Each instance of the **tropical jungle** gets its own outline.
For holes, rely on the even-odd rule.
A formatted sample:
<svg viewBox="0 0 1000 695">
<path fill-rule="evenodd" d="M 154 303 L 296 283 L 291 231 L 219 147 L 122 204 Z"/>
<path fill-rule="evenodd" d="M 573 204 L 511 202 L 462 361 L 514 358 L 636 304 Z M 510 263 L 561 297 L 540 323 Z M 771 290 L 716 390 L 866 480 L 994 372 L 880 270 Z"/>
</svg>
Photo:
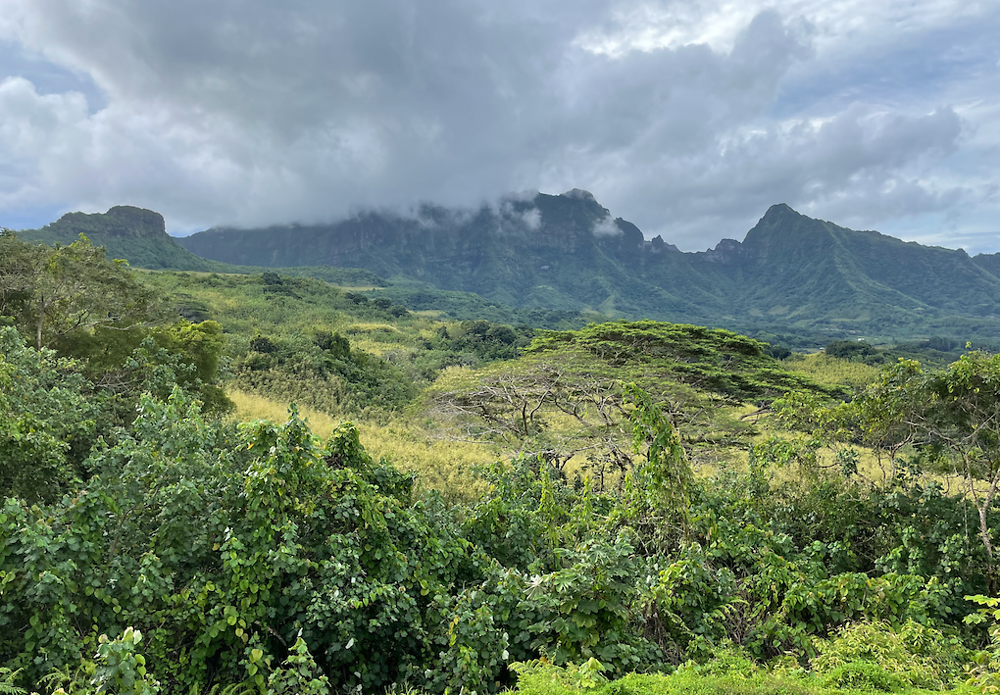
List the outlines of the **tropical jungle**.
<svg viewBox="0 0 1000 695">
<path fill-rule="evenodd" d="M 588 321 L 572 312 L 457 318 L 380 294 L 361 270 L 316 278 L 268 269 L 257 272 L 134 270 L 85 239 L 47 246 L 3 232 L 0 246 L 0 694 L 262 694 L 385 693 L 650 695 L 993 692 L 1000 688 L 1000 512 L 1000 356 L 955 336 L 926 336 L 886 347 L 839 339 L 809 352 L 725 330 L 647 320 Z"/>
</svg>

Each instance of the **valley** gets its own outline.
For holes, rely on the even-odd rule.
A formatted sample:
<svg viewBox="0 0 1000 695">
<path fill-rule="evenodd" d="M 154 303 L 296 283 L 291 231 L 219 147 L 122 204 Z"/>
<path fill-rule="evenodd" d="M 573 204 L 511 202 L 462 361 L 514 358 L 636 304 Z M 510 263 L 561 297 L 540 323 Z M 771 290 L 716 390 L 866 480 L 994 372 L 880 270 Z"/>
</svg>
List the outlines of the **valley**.
<svg viewBox="0 0 1000 695">
<path fill-rule="evenodd" d="M 612 274 L 596 279 L 577 269 L 575 284 L 545 296 L 578 298 L 537 306 L 519 296 L 475 293 L 471 265 L 444 290 L 390 266 L 241 267 L 187 255 L 162 229 L 162 217 L 115 208 L 114 220 L 82 218 L 114 258 L 118 238 L 138 239 L 142 251 L 170 248 L 175 267 L 130 268 L 83 239 L 36 246 L 29 233 L 0 235 L 0 421 L 1 581 L 0 685 L 87 694 L 93 681 L 166 692 L 458 691 L 583 692 L 906 693 L 987 687 L 994 672 L 988 598 L 997 592 L 996 429 L 1000 357 L 981 349 L 993 336 L 989 324 L 914 320 L 898 339 L 876 345 L 819 319 L 769 325 L 754 338 L 725 328 L 623 316 L 578 300 L 625 273 L 622 258 L 590 229 L 572 238 Z M 910 270 L 945 267 L 988 297 L 993 276 L 959 252 L 918 247 L 809 220 L 779 207 L 746 237 L 700 256 L 663 248 L 679 271 L 761 285 L 743 306 L 781 295 L 789 321 L 817 302 L 871 301 L 866 321 L 904 307 L 959 312 L 959 304 L 864 258 L 883 244 Z M 822 289 L 800 269 L 821 256 L 812 244 L 823 246 L 832 286 Z M 596 208 L 580 195 L 555 203 L 569 211 Z M 775 245 L 785 224 L 805 247 L 786 258 L 794 239 Z M 722 306 L 729 298 L 705 290 L 698 306 Z M 868 278 L 837 287 L 839 267 Z M 642 278 L 670 275 L 646 258 Z M 655 294 L 634 292 L 634 312 Z M 57 304 L 48 299 L 58 287 L 73 287 Z M 81 217 L 55 229 L 77 231 Z"/>
</svg>

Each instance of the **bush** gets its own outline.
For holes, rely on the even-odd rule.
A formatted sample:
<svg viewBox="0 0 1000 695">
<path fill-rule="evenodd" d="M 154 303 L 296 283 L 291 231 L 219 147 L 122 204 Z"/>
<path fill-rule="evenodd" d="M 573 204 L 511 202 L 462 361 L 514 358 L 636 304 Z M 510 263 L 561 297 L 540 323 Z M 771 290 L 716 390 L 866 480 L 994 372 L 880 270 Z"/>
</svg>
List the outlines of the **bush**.
<svg viewBox="0 0 1000 695">
<path fill-rule="evenodd" d="M 970 655 L 957 638 L 947 638 L 940 631 L 909 620 L 897 628 L 884 621 L 862 622 L 841 627 L 829 640 L 816 639 L 815 643 L 818 654 L 811 662 L 813 670 L 825 675 L 840 687 L 858 687 L 850 679 L 860 680 L 871 678 L 874 689 L 893 690 L 901 683 L 921 688 L 940 689 L 951 687 L 962 679 L 964 664 Z"/>
</svg>

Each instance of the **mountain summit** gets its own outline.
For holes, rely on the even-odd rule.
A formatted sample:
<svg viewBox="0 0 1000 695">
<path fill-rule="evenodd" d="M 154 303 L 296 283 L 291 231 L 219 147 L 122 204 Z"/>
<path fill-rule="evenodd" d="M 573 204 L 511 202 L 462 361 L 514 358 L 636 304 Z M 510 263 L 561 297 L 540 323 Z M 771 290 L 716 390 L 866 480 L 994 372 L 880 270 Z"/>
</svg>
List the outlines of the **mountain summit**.
<svg viewBox="0 0 1000 695">
<path fill-rule="evenodd" d="M 784 204 L 773 205 L 741 241 L 724 239 L 708 251 L 684 254 L 658 236 L 649 241 L 633 223 L 612 216 L 589 192 L 577 188 L 560 195 L 512 196 L 471 211 L 424 204 L 411 216 L 369 211 L 332 224 L 276 226 L 258 229 L 218 228 L 180 239 L 169 238 L 157 213 L 123 205 L 101 214 L 70 213 L 42 229 L 18 233 L 28 240 L 69 243 L 81 232 L 137 267 L 224 271 L 220 262 L 245 266 L 232 272 L 250 272 L 249 266 L 291 269 L 304 266 L 360 268 L 393 280 L 392 297 L 414 308 L 434 308 L 434 289 L 474 293 L 494 303 L 515 307 L 595 312 L 595 317 L 650 318 L 739 329 L 895 336 L 938 334 L 1000 336 L 1000 255 L 969 257 L 964 251 L 924 246 L 871 231 L 857 231 L 803 215 Z"/>
<path fill-rule="evenodd" d="M 58 243 L 69 244 L 76 240 L 80 234 L 86 235 L 93 244 L 107 247 L 110 257 L 127 259 L 131 265 L 155 269 L 167 268 L 181 270 L 207 271 L 216 269 L 218 265 L 196 256 L 179 245 L 175 239 L 167 234 L 163 217 L 159 213 L 145 209 L 131 206 L 114 206 L 105 213 L 88 214 L 79 212 L 67 213 L 54 222 L 40 229 L 19 231 L 18 236 L 26 240 L 50 244 Z"/>
<path fill-rule="evenodd" d="M 576 189 L 557 196 L 539 194 L 532 198 L 509 198 L 471 212 L 424 205 L 413 218 L 370 212 L 334 224 L 244 230 L 214 229 L 179 240 L 184 247 L 203 257 L 247 265 L 290 266 L 321 263 L 363 268 L 398 281 L 416 281 L 440 289 L 473 292 L 506 305 L 595 311 L 609 316 L 644 317 L 742 328 L 779 327 L 836 333 L 857 332 L 907 335 L 914 332 L 998 330 L 1000 323 L 1000 279 L 992 273 L 989 259 L 973 260 L 963 251 L 924 246 L 871 231 L 856 231 L 800 214 L 784 203 L 772 206 L 742 240 L 724 239 L 707 252 L 682 253 L 659 237 L 648 241 L 634 224 L 613 216 L 589 192 Z"/>
</svg>

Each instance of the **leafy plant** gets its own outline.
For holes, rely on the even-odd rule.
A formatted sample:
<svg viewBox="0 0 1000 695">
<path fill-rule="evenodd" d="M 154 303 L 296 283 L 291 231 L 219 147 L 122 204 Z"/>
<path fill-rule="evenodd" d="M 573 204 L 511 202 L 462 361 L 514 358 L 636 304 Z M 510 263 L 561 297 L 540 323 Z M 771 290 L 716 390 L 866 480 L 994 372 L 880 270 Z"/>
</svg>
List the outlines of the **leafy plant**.
<svg viewBox="0 0 1000 695">
<path fill-rule="evenodd" d="M 829 681 L 841 687 L 858 687 L 853 680 L 866 679 L 878 689 L 890 691 L 897 689 L 901 684 L 930 689 L 947 689 L 959 682 L 968 653 L 958 638 L 946 636 L 936 629 L 909 620 L 895 627 L 886 622 L 866 621 L 842 626 L 829 640 L 816 640 L 817 656 L 810 661 L 814 672 L 828 675 Z"/>
<path fill-rule="evenodd" d="M 634 550 L 625 538 L 620 537 L 613 542 L 591 539 L 573 549 L 559 548 L 555 553 L 565 568 L 532 579 L 527 590 L 528 607 L 537 612 L 538 620 L 529 629 L 535 636 L 532 646 L 538 649 L 557 665 L 595 659 L 620 673 L 636 667 L 641 662 L 638 653 L 649 645 L 640 645 L 638 637 L 630 633 L 629 626 L 637 591 L 633 579 L 632 554 Z"/>
<path fill-rule="evenodd" d="M 119 637 L 113 640 L 102 634 L 98 640 L 97 665 L 93 680 L 97 693 L 114 693 L 120 695 L 128 693 L 136 695 L 154 695 L 160 691 L 159 684 L 147 671 L 145 657 L 135 649 L 142 640 L 142 633 L 128 626 Z"/>
</svg>

